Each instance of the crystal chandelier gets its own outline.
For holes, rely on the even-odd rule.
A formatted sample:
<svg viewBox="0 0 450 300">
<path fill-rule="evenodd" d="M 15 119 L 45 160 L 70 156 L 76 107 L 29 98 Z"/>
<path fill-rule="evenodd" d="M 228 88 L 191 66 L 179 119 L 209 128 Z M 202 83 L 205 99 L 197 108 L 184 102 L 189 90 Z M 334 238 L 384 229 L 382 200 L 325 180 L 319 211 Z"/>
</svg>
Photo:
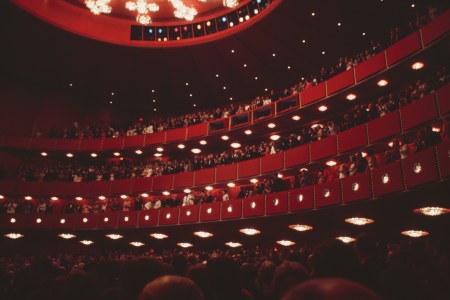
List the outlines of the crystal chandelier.
<svg viewBox="0 0 450 300">
<path fill-rule="evenodd" d="M 85 3 L 86 5 L 93 14 L 98 15 L 104 13 L 102 14 L 107 14 L 111 13 L 112 8 L 107 4 L 109 4 L 111 0 L 85 0 Z"/>
<path fill-rule="evenodd" d="M 152 20 L 150 13 L 159 11 L 159 5 L 149 0 L 133 0 L 125 2 L 125 8 L 131 11 L 137 12 L 136 21 L 141 24 L 146 25 L 150 24 Z M 197 9 L 193 6 L 187 6 L 183 0 L 166 0 L 171 3 L 174 8 L 174 15 L 176 18 L 183 19 L 191 22 L 198 13 Z M 112 8 L 109 4 L 112 0 L 85 0 L 85 3 L 92 13 L 96 15 L 102 14 L 111 14 Z M 239 0 L 223 0 L 223 6 L 229 8 L 235 8 L 239 4 Z M 205 4 L 208 0 L 196 0 Z"/>
</svg>

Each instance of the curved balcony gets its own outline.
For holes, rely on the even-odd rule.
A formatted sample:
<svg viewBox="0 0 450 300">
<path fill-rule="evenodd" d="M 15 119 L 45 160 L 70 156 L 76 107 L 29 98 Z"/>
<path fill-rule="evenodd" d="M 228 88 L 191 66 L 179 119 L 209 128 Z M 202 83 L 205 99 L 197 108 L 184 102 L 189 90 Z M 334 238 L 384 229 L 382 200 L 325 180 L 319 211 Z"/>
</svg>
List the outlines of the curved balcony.
<svg viewBox="0 0 450 300">
<path fill-rule="evenodd" d="M 18 148 L 36 150 L 59 151 L 102 151 L 140 147 L 176 142 L 214 135 L 252 125 L 264 120 L 274 119 L 293 111 L 297 111 L 315 104 L 322 100 L 333 101 L 335 95 L 345 89 L 355 88 L 372 76 L 386 72 L 402 60 L 427 48 L 448 32 L 449 28 L 450 11 L 446 11 L 434 21 L 418 31 L 406 37 L 395 44 L 354 68 L 346 71 L 299 94 L 279 100 L 267 106 L 259 108 L 228 118 L 177 129 L 150 134 L 116 138 L 71 140 L 66 139 L 33 138 L 10 136 L 2 136 L 0 140 L 0 147 Z"/>
</svg>

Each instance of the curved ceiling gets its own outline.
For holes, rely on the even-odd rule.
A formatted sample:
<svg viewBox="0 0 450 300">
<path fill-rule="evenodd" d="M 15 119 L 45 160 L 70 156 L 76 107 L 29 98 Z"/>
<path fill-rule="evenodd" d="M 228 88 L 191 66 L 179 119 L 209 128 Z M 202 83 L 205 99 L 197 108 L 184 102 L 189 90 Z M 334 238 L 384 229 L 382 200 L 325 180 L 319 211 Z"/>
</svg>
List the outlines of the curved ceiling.
<svg viewBox="0 0 450 300">
<path fill-rule="evenodd" d="M 412 5 L 401 1 L 388 1 L 370 0 L 361 5 L 361 1 L 351 0 L 347 2 L 303 0 L 284 0 L 269 14 L 259 22 L 231 36 L 205 44 L 166 49 L 148 49 L 118 46 L 81 37 L 55 27 L 36 18 L 7 1 L 1 4 L 0 15 L 0 33 L 2 37 L 1 55 L 5 58 L 0 61 L 0 74 L 4 82 L 17 82 L 30 86 L 48 87 L 64 92 L 68 99 L 80 99 L 115 108 L 122 112 L 128 112 L 146 116 L 157 113 L 176 113 L 222 106 L 226 103 L 243 101 L 247 102 L 271 89 L 281 90 L 299 82 L 300 78 L 319 72 L 321 66 L 335 64 L 339 56 L 348 54 L 352 55 L 367 48 L 373 38 L 386 43 L 389 37 L 389 29 L 398 24 L 406 24 L 419 9 L 424 10 L 426 6 Z"/>
</svg>

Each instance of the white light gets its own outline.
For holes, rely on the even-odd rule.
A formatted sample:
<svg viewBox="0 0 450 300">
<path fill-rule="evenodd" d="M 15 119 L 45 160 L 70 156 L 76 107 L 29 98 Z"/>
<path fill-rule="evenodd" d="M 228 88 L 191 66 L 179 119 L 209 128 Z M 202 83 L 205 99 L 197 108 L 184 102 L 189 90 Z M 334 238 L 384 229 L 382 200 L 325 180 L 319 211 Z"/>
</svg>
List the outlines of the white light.
<svg viewBox="0 0 450 300">
<path fill-rule="evenodd" d="M 144 219 L 147 221 L 151 220 L 150 219 L 150 216 L 149 215 L 145 215 Z"/>
<path fill-rule="evenodd" d="M 254 209 L 256 208 L 256 202 L 252 201 L 251 204 L 251 208 Z"/>
<path fill-rule="evenodd" d="M 207 141 L 205 140 L 201 140 L 199 143 L 202 145 L 206 145 L 207 143 Z"/>
<path fill-rule="evenodd" d="M 387 174 L 383 174 L 382 177 L 382 182 L 383 184 L 387 184 L 389 181 L 389 175 Z"/>
<path fill-rule="evenodd" d="M 229 137 L 225 135 L 224 134 L 221 138 L 221 139 L 226 141 L 227 139 L 228 141 Z"/>
<path fill-rule="evenodd" d="M 366 34 L 367 33 L 363 32 L 362 35 L 365 36 Z"/>
<path fill-rule="evenodd" d="M 113 240 L 117 240 L 123 238 L 123 236 L 118 234 L 109 234 L 105 236 Z"/>
<path fill-rule="evenodd" d="M 177 245 L 183 248 L 189 248 L 194 246 L 190 243 L 184 242 L 182 243 L 177 243 Z"/>
<path fill-rule="evenodd" d="M 415 6 L 414 2 L 412 5 L 411 3 L 411 8 L 414 8 Z"/>
<path fill-rule="evenodd" d="M 306 40 L 304 39 L 303 38 L 302 43 L 306 43 Z"/>
<path fill-rule="evenodd" d="M 295 245 L 295 242 L 288 240 L 281 240 L 277 241 L 278 244 L 286 247 L 290 246 Z"/>
<path fill-rule="evenodd" d="M 357 190 L 358 192 L 360 185 L 359 187 L 359 183 L 355 182 L 352 184 L 352 190 L 356 192 Z"/>
<path fill-rule="evenodd" d="M 299 194 L 297 197 L 297 202 L 302 202 L 304 198 L 303 195 L 304 194 Z"/>
<path fill-rule="evenodd" d="M 272 56 L 275 57 L 276 55 L 276 53 L 273 53 Z"/>
<path fill-rule="evenodd" d="M 63 234 L 59 234 L 58 236 L 64 239 L 71 239 L 76 237 L 76 235 L 67 233 L 61 233 Z"/>
<path fill-rule="evenodd" d="M 95 153 L 91 153 L 90 156 L 94 158 L 96 158 L 98 155 Z"/>
<path fill-rule="evenodd" d="M 219 76 L 219 74 L 216 74 L 216 78 L 220 77 Z"/>
<path fill-rule="evenodd" d="M 88 9 L 94 14 L 96 15 L 103 14 L 108 14 L 111 12 L 112 8 L 109 4 L 111 0 L 85 0 L 85 4 Z M 72 86 L 72 82 L 68 85 Z"/>
<path fill-rule="evenodd" d="M 276 127 L 277 126 L 273 123 L 269 123 L 267 126 L 267 127 L 272 129 Z"/>
<path fill-rule="evenodd" d="M 138 149 L 134 151 L 136 152 L 135 153 L 139 155 L 140 155 L 144 152 L 142 150 Z"/>
<path fill-rule="evenodd" d="M 231 147 L 236 149 L 241 147 L 241 144 L 236 142 L 234 142 L 230 144 Z"/>
<path fill-rule="evenodd" d="M 416 238 L 429 235 L 429 232 L 418 230 L 409 230 L 401 232 L 401 234 L 411 237 Z"/>
<path fill-rule="evenodd" d="M 352 101 L 356 99 L 356 95 L 351 93 L 352 94 L 348 94 L 346 97 L 347 100 Z"/>
<path fill-rule="evenodd" d="M 280 139 L 280 135 L 271 135 L 270 138 L 271 140 L 276 141 L 279 139 Z"/>
<path fill-rule="evenodd" d="M 191 190 L 189 189 L 184 189 L 184 193 L 191 193 Z"/>
<path fill-rule="evenodd" d="M 211 186 L 207 186 L 206 185 L 205 190 L 209 191 L 213 190 L 213 187 Z"/>
<path fill-rule="evenodd" d="M 191 152 L 195 154 L 197 154 L 201 153 L 201 149 L 197 148 L 193 148 L 192 150 L 191 148 Z"/>
<path fill-rule="evenodd" d="M 247 135 L 251 135 L 252 133 L 252 131 L 250 130 L 246 130 L 243 132 Z"/>
<path fill-rule="evenodd" d="M 168 238 L 168 235 L 167 235 L 160 233 L 152 233 L 154 234 L 150 234 L 149 236 L 160 240 Z"/>
<path fill-rule="evenodd" d="M 208 238 L 213 236 L 213 234 L 209 232 L 201 231 L 197 231 L 199 232 L 194 232 L 193 234 L 201 238 Z"/>
<path fill-rule="evenodd" d="M 250 182 L 254 184 L 256 184 L 258 181 L 258 179 L 254 178 L 249 180 L 251 181 Z"/>
<path fill-rule="evenodd" d="M 434 125 L 432 127 L 432 131 L 435 132 L 439 133 L 441 130 L 441 128 Z"/>
<path fill-rule="evenodd" d="M 83 223 L 87 223 L 88 222 L 88 218 L 84 218 L 82 219 Z"/>
<path fill-rule="evenodd" d="M 273 201 L 274 206 L 278 206 L 279 204 L 279 199 L 277 198 L 276 197 Z"/>
<path fill-rule="evenodd" d="M 312 11 L 311 16 L 315 16 L 315 12 L 313 12 Z"/>
<path fill-rule="evenodd" d="M 0 195 L 0 200 L 5 198 L 4 197 L 3 195 Z"/>
<path fill-rule="evenodd" d="M 15 218 L 11 218 L 10 221 L 10 223 L 14 223 L 12 224 L 16 223 L 16 219 Z"/>
<path fill-rule="evenodd" d="M 65 155 L 69 158 L 72 158 L 74 155 L 72 153 L 68 153 Z"/>
<path fill-rule="evenodd" d="M 100 200 L 105 200 L 106 198 L 106 197 L 102 195 L 97 198 Z"/>
<path fill-rule="evenodd" d="M 163 191 L 162 194 L 166 196 L 169 196 L 170 194 L 170 192 L 168 191 Z"/>
<path fill-rule="evenodd" d="M 191 211 L 189 209 L 186 213 L 187 216 L 190 216 L 191 215 Z"/>
<path fill-rule="evenodd" d="M 230 205 L 227 207 L 227 210 L 230 214 L 233 210 L 232 205 Z"/>
<path fill-rule="evenodd" d="M 132 241 L 134 242 L 130 242 L 129 244 L 135 247 L 140 247 L 145 245 L 144 243 L 136 241 Z"/>
<path fill-rule="evenodd" d="M 124 219 L 125 222 L 128 222 L 129 221 L 129 217 L 127 216 L 125 216 Z"/>
<path fill-rule="evenodd" d="M 323 194 L 325 198 L 326 198 L 330 197 L 331 193 L 329 189 L 325 188 L 323 191 Z"/>
<path fill-rule="evenodd" d="M 157 147 L 156 149 L 158 152 L 162 152 L 165 150 L 161 147 Z"/>
<path fill-rule="evenodd" d="M 19 233 L 8 233 L 10 234 L 5 234 L 5 237 L 7 237 L 11 239 L 18 239 L 23 237 L 25 236 Z"/>
<path fill-rule="evenodd" d="M 356 239 L 352 237 L 346 236 L 339 236 L 335 238 L 345 243 L 350 243 L 356 241 Z"/>
<path fill-rule="evenodd" d="M 103 221 L 106 223 L 110 220 L 109 219 L 108 217 L 105 217 Z"/>
<path fill-rule="evenodd" d="M 61 219 L 60 222 L 60 224 L 65 224 L 66 220 L 65 219 Z"/>
<path fill-rule="evenodd" d="M 328 162 L 327 160 L 326 165 L 331 167 L 336 165 L 338 163 L 336 161 L 332 160 L 329 161 Z"/>
<path fill-rule="evenodd" d="M 416 163 L 413 165 L 413 169 L 414 173 L 418 174 L 422 172 L 422 167 L 420 163 Z"/>
<path fill-rule="evenodd" d="M 226 185 L 231 188 L 232 188 L 236 186 L 235 183 L 231 182 Z"/>
<path fill-rule="evenodd" d="M 41 152 L 41 154 L 40 152 L 41 156 L 45 157 L 49 154 L 46 152 Z"/>
<path fill-rule="evenodd" d="M 295 116 L 292 116 L 292 120 L 297 121 L 298 121 L 302 118 L 301 117 L 297 115 L 293 115 Z"/>
<path fill-rule="evenodd" d="M 313 229 L 313 227 L 308 225 L 294 224 L 293 225 L 289 225 L 289 228 L 300 232 L 309 231 Z"/>
<path fill-rule="evenodd" d="M 290 70 L 291 68 L 291 66 L 289 66 L 286 68 Z"/>
<path fill-rule="evenodd" d="M 149 14 L 151 12 L 156 12 L 159 10 L 159 6 L 155 3 L 149 3 L 145 0 L 137 0 L 133 1 L 126 1 L 125 6 L 128 10 L 137 12 L 136 19 L 137 22 L 141 24 L 146 25 L 152 22 L 152 20 Z"/>
<path fill-rule="evenodd" d="M 25 196 L 24 199 L 30 201 L 28 200 L 32 200 L 32 197 L 30 196 Z"/>
<path fill-rule="evenodd" d="M 228 246 L 230 247 L 233 248 L 241 247 L 242 245 L 241 243 L 235 242 L 228 242 L 224 244 Z"/>
<path fill-rule="evenodd" d="M 438 216 L 449 213 L 450 211 L 450 209 L 446 208 L 438 207 L 425 207 L 421 208 L 418 208 L 413 210 L 415 213 L 422 214 L 426 216 Z"/>
<path fill-rule="evenodd" d="M 51 196 L 51 200 L 55 201 L 58 200 L 58 197 L 53 196 L 52 198 Z"/>
<path fill-rule="evenodd" d="M 321 106 L 317 109 L 321 112 L 325 112 L 328 108 L 327 106 L 323 105 Z"/>
<path fill-rule="evenodd" d="M 342 25 L 339 21 L 337 24 L 337 26 L 341 26 Z"/>
<path fill-rule="evenodd" d="M 127 195 L 123 194 L 119 197 L 122 199 L 126 199 L 129 197 Z"/>
<path fill-rule="evenodd" d="M 160 157 L 163 155 L 160 153 L 155 153 L 154 156 L 156 157 Z"/>
<path fill-rule="evenodd" d="M 240 229 L 239 231 L 244 234 L 252 236 L 252 235 L 256 235 L 261 233 L 262 232 L 258 230 L 253 228 L 242 228 L 244 229 Z"/>
<path fill-rule="evenodd" d="M 418 62 L 420 61 L 413 63 L 411 66 L 412 69 L 415 70 L 419 70 L 423 68 L 424 67 L 424 63 L 422 62 Z"/>
<path fill-rule="evenodd" d="M 375 222 L 373 221 L 375 220 L 367 218 L 351 217 L 353 218 L 349 218 L 345 219 L 345 223 L 346 222 L 354 225 L 361 226 L 367 225 Z"/>
<path fill-rule="evenodd" d="M 114 152 L 113 155 L 117 157 L 121 155 L 119 152 Z"/>
<path fill-rule="evenodd" d="M 324 55 L 327 53 L 324 51 L 322 51 L 321 54 Z"/>
<path fill-rule="evenodd" d="M 383 87 L 387 85 L 388 83 L 388 81 L 383 79 L 382 79 L 378 81 L 377 84 L 378 86 Z"/>
<path fill-rule="evenodd" d="M 42 220 L 41 218 L 37 218 L 36 221 L 37 224 L 39 224 L 43 221 Z"/>
<path fill-rule="evenodd" d="M 141 196 L 145 198 L 147 198 L 149 195 L 146 193 L 142 193 Z"/>
<path fill-rule="evenodd" d="M 179 144 L 177 147 L 180 149 L 184 149 L 185 147 L 185 145 L 183 144 Z"/>
<path fill-rule="evenodd" d="M 281 173 L 278 173 L 277 176 L 277 178 L 281 179 L 285 176 Z"/>
<path fill-rule="evenodd" d="M 78 196 L 79 197 L 75 197 L 75 200 L 79 201 L 83 200 L 83 198 Z"/>
<path fill-rule="evenodd" d="M 166 219 L 170 219 L 171 218 L 171 214 L 169 213 L 166 214 Z"/>
<path fill-rule="evenodd" d="M 212 212 L 212 208 L 208 208 L 207 210 L 207 214 L 211 214 Z"/>
<path fill-rule="evenodd" d="M 84 245 L 88 246 L 94 243 L 93 241 L 89 240 L 83 240 L 79 242 L 82 243 Z"/>
<path fill-rule="evenodd" d="M 254 79 L 257 80 L 258 80 L 258 77 L 255 76 Z"/>
</svg>

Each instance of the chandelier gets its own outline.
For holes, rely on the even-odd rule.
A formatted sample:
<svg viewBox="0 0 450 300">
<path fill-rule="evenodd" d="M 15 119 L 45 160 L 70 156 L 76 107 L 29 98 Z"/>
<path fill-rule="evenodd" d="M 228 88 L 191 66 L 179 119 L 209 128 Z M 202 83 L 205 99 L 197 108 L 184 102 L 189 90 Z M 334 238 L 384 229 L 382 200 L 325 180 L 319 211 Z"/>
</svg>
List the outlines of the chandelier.
<svg viewBox="0 0 450 300">
<path fill-rule="evenodd" d="M 150 24 L 152 20 L 150 13 L 159 11 L 159 5 L 151 0 L 134 0 L 125 2 L 125 8 L 129 10 L 137 13 L 136 17 L 136 21 L 141 24 L 146 25 Z M 171 3 L 174 9 L 173 13 L 176 18 L 183 19 L 191 22 L 198 13 L 197 9 L 193 6 L 187 6 L 183 0 L 166 0 Z M 104 14 L 111 14 L 112 8 L 109 4 L 112 0 L 85 0 L 86 7 L 95 15 Z M 223 6 L 227 8 L 235 8 L 239 4 L 239 0 L 223 0 Z M 208 0 L 196 0 L 205 4 Z"/>
</svg>

